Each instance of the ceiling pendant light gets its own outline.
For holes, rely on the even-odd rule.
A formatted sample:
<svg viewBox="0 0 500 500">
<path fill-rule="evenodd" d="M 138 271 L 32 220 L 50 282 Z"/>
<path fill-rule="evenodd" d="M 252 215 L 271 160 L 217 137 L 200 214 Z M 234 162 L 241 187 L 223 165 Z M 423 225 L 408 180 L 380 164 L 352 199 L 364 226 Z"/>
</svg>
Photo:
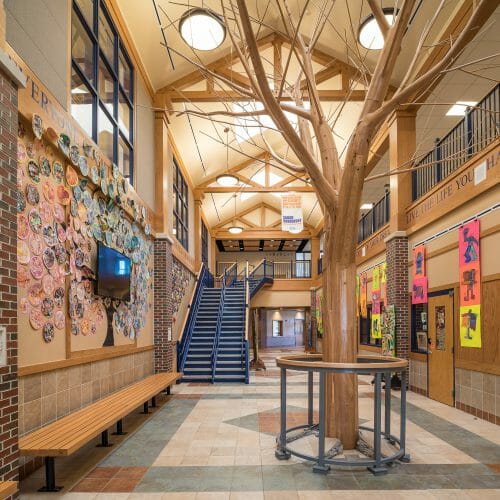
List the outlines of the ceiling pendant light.
<svg viewBox="0 0 500 500">
<path fill-rule="evenodd" d="M 239 234 L 243 232 L 244 228 L 240 226 L 237 225 L 236 220 L 236 200 L 237 196 L 236 193 L 233 195 L 234 199 L 234 216 L 233 225 L 228 228 L 228 231 L 232 234 Z"/>
<path fill-rule="evenodd" d="M 358 32 L 358 41 L 364 48 L 374 50 L 379 50 L 383 48 L 384 44 L 384 38 L 376 20 L 372 13 L 361 22 Z M 390 7 L 382 9 L 389 26 L 393 25 L 395 21 L 395 18 L 398 12 L 396 9 Z"/>
<path fill-rule="evenodd" d="M 220 16 L 210 9 L 197 7 L 186 11 L 182 16 L 179 23 L 179 31 L 184 41 L 191 47 L 196 50 L 205 51 L 214 50 L 223 43 L 226 36 L 226 28 Z"/>
<path fill-rule="evenodd" d="M 239 178 L 234 175 L 229 173 L 229 139 L 228 134 L 230 129 L 227 127 L 223 130 L 226 134 L 226 173 L 217 176 L 216 181 L 219 185 L 226 187 L 231 187 L 236 186 L 239 182 Z"/>
</svg>

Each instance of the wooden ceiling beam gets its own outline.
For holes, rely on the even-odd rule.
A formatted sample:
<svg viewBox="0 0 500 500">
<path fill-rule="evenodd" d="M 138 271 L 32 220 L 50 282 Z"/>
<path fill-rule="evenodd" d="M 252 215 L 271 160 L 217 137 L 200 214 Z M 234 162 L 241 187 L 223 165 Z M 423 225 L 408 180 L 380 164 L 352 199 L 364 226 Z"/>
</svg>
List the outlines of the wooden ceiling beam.
<svg viewBox="0 0 500 500">
<path fill-rule="evenodd" d="M 233 187 L 217 186 L 198 188 L 201 192 L 206 193 L 278 193 L 301 192 L 306 193 L 315 192 L 311 186 L 292 186 L 286 187 L 268 186 L 264 186 L 256 185 L 258 186 L 238 187 Z"/>
<path fill-rule="evenodd" d="M 292 234 L 288 232 L 275 229 L 251 229 L 245 230 L 235 237 L 235 235 L 224 229 L 219 229 L 214 231 L 214 237 L 218 239 L 245 240 L 276 239 L 274 240 L 309 239 L 312 235 L 310 229 L 305 229 L 301 232 L 296 234 Z"/>
</svg>

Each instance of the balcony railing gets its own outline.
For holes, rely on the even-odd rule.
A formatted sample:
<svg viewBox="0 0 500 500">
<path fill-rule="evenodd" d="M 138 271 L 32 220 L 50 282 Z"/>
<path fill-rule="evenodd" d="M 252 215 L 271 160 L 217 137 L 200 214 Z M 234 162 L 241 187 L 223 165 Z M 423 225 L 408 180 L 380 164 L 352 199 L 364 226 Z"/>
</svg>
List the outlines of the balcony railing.
<svg viewBox="0 0 500 500">
<path fill-rule="evenodd" d="M 386 192 L 382 198 L 373 206 L 373 208 L 362 216 L 358 223 L 358 243 L 360 243 L 377 231 L 383 226 L 389 222 L 390 212 L 390 192 Z"/>
<path fill-rule="evenodd" d="M 434 148 L 430 151 L 415 165 L 415 169 L 412 173 L 412 193 L 413 201 L 417 200 L 469 160 L 474 155 L 483 149 L 498 137 L 498 114 L 500 110 L 500 85 L 498 85 L 473 108 L 468 108 L 464 117 L 443 139 L 436 139 Z"/>
<path fill-rule="evenodd" d="M 260 264 L 251 271 L 250 277 L 255 279 L 265 277 L 271 277 L 277 279 L 306 279 L 311 278 L 311 261 L 307 260 L 274 262 L 264 259 Z M 226 269 L 226 274 L 230 274 L 232 270 L 236 268 L 236 262 L 217 262 L 217 271 L 222 270 L 222 274 Z M 230 283 L 226 283 L 226 286 L 230 286 Z"/>
</svg>

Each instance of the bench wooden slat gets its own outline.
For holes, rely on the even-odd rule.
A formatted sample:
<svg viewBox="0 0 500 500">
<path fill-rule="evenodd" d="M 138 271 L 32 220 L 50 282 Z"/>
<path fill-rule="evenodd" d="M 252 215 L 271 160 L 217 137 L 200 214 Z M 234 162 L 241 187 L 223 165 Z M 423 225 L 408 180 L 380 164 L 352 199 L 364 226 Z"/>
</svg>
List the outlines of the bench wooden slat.
<svg viewBox="0 0 500 500">
<path fill-rule="evenodd" d="M 165 388 L 174 384 L 183 374 L 170 372 L 153 375 L 120 390 L 80 410 L 64 417 L 59 420 L 20 438 L 19 447 L 21 455 L 42 456 L 65 456 L 71 454 L 92 439 L 97 436 L 145 402 L 152 398 Z"/>
<path fill-rule="evenodd" d="M 18 483 L 15 481 L 3 481 L 1 482 L 0 483 L 0 500 L 4 500 L 18 491 Z"/>
</svg>

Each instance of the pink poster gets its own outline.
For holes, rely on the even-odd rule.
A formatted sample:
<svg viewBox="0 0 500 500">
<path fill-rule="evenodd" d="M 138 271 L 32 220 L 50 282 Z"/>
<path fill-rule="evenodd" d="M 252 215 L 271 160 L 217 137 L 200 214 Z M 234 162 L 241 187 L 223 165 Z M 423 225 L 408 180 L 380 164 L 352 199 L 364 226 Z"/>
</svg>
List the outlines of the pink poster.
<svg viewBox="0 0 500 500">
<path fill-rule="evenodd" d="M 411 296 L 412 294 L 412 304 L 418 304 L 427 303 L 428 299 L 427 294 L 428 296 L 428 286 L 427 277 L 422 277 L 413 279 Z"/>
</svg>

